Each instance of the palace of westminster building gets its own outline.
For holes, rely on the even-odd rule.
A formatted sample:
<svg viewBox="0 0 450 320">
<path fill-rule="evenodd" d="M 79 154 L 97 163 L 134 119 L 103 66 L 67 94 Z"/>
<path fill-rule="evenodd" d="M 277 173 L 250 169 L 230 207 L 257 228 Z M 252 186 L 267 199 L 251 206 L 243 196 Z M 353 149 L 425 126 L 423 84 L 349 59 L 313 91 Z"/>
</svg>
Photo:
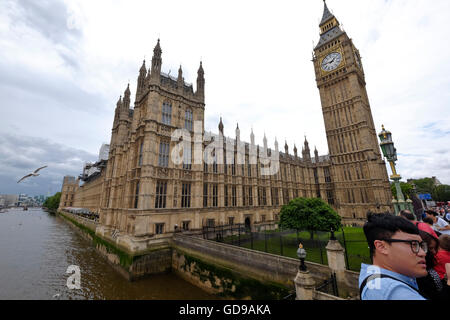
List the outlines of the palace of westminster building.
<svg viewBox="0 0 450 320">
<path fill-rule="evenodd" d="M 205 89 L 204 71 L 201 62 L 198 71 L 196 90 L 184 81 L 181 66 L 176 78 L 161 72 L 162 54 L 159 40 L 154 49 L 149 71 L 144 62 L 139 72 L 134 108 L 131 108 L 131 95 L 129 85 L 116 105 L 108 159 L 97 162 L 98 170 L 92 177 L 82 175 L 77 180 L 66 177 L 63 184 L 60 209 L 67 207 L 81 207 L 99 213 L 98 235 L 115 234 L 116 240 L 137 250 L 149 239 L 156 239 L 176 230 L 199 230 L 204 226 L 244 223 L 251 226 L 276 221 L 282 205 L 297 197 L 320 197 L 334 208 L 343 219 L 344 224 L 363 223 L 368 211 L 381 212 L 391 211 L 391 193 L 386 167 L 381 155 L 366 89 L 365 76 L 359 53 L 352 41 L 342 29 L 336 17 L 330 12 L 326 4 L 320 26 L 320 39 L 314 50 L 313 60 L 316 80 L 320 95 L 329 151 L 328 155 L 320 157 L 316 149 L 312 155 L 306 138 L 300 155 L 295 146 L 291 155 L 286 144 L 281 152 L 276 147 L 268 152 L 279 152 L 279 171 L 273 175 L 260 175 L 261 163 L 251 164 L 249 151 L 254 145 L 253 132 L 250 143 L 243 143 L 245 164 L 218 161 L 211 164 L 191 162 L 176 164 L 169 158 L 177 142 L 171 139 L 173 131 L 186 128 L 193 135 L 195 122 L 201 122 L 204 135 Z M 219 125 L 219 136 L 225 131 L 221 119 Z M 234 139 L 240 141 L 239 128 L 236 127 Z M 186 151 L 184 157 L 192 155 Z M 79 187 L 80 179 L 85 182 Z M 206 149 L 207 142 L 201 144 Z"/>
</svg>

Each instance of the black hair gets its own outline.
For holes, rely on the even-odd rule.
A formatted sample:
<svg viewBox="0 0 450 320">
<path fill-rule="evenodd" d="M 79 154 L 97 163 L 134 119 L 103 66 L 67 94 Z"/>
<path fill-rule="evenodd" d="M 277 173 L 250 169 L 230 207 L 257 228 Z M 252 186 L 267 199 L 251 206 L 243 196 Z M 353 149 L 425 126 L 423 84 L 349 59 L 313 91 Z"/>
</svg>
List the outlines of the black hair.
<svg viewBox="0 0 450 320">
<path fill-rule="evenodd" d="M 426 210 L 425 212 L 430 215 L 432 215 L 436 217 L 438 214 L 434 211 L 430 210 Z"/>
<path fill-rule="evenodd" d="M 415 221 L 416 219 L 415 220 L 415 215 L 410 212 L 406 210 L 402 210 L 400 213 L 400 215 L 407 219 L 411 221 Z"/>
<path fill-rule="evenodd" d="M 436 247 L 439 248 L 440 244 L 440 243 L 439 239 L 430 234 L 429 233 L 422 230 L 419 230 L 420 235 L 423 241 L 427 243 L 428 247 L 432 246 L 431 245 L 431 242 L 434 241 L 436 242 Z M 431 251 L 432 250 L 428 250 L 425 257 L 427 269 L 433 269 L 437 262 L 435 256 Z"/>
<path fill-rule="evenodd" d="M 383 213 L 381 214 L 369 212 L 367 215 L 367 221 L 364 226 L 363 229 L 369 246 L 371 258 L 373 258 L 375 252 L 375 248 L 374 241 L 382 239 L 390 239 L 395 233 L 399 231 L 411 234 L 419 235 L 419 229 L 413 224 L 409 221 L 399 216 L 396 216 L 390 213 Z"/>
<path fill-rule="evenodd" d="M 433 225 L 434 223 L 434 222 L 431 218 L 427 217 L 426 217 L 421 220 L 425 223 Z"/>
</svg>

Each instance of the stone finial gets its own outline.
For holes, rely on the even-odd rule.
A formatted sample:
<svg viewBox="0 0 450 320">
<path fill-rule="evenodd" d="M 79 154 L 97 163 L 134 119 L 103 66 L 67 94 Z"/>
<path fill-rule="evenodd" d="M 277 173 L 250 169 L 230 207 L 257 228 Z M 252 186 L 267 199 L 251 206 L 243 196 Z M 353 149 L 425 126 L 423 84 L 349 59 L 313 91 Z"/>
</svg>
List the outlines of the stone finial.
<svg viewBox="0 0 450 320">
<path fill-rule="evenodd" d="M 160 40 L 158 37 L 157 43 L 153 51 L 154 53 L 154 57 L 161 57 L 162 51 L 160 44 Z"/>
<path fill-rule="evenodd" d="M 218 127 L 220 134 L 221 132 L 223 136 L 224 129 L 224 126 L 222 121 L 222 117 L 220 117 L 220 121 Z"/>
</svg>

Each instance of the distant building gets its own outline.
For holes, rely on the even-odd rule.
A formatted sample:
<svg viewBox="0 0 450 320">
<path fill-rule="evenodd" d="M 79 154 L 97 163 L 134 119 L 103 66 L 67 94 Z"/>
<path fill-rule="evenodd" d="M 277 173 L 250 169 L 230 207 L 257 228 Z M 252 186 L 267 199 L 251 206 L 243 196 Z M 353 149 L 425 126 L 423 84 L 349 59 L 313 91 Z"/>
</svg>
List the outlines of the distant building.
<svg viewBox="0 0 450 320">
<path fill-rule="evenodd" d="M 19 195 L 9 194 L 2 194 L 4 195 L 0 195 L 0 206 L 6 207 L 11 206 L 16 206 L 19 201 Z"/>
<path fill-rule="evenodd" d="M 59 209 L 61 209 L 65 207 L 72 207 L 73 205 L 74 195 L 78 188 L 79 182 L 79 180 L 72 176 L 65 176 L 63 180 L 63 186 L 62 186 L 60 202 Z"/>
</svg>

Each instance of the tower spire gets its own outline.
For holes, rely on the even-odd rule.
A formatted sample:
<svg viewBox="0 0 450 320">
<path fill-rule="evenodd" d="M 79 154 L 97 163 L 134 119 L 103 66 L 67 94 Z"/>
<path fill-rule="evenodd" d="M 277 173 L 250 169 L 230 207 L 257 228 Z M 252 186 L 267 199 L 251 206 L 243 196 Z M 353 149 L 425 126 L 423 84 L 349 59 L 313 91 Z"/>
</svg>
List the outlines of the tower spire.
<svg viewBox="0 0 450 320">
<path fill-rule="evenodd" d="M 224 126 L 222 121 L 222 117 L 220 117 L 220 120 L 218 128 L 219 128 L 219 133 L 223 133 L 221 134 L 223 135 Z"/>
<path fill-rule="evenodd" d="M 137 82 L 136 99 L 137 102 L 143 93 L 145 87 L 145 83 L 147 75 L 147 71 L 145 63 L 145 59 L 144 58 L 143 63 L 139 71 L 139 74 Z"/>
<path fill-rule="evenodd" d="M 153 51 L 152 63 L 151 68 L 151 79 L 153 79 L 157 81 L 155 82 L 159 82 L 161 70 L 162 62 L 162 52 L 160 44 L 160 39 L 158 39 L 157 43 Z"/>
<path fill-rule="evenodd" d="M 326 1 L 324 0 L 324 10 L 321 22 L 320 21 L 320 26 L 321 26 L 329 20 L 335 16 L 330 12 L 330 11 L 327 6 Z"/>
<path fill-rule="evenodd" d="M 197 90 L 195 94 L 201 101 L 204 101 L 204 94 L 205 86 L 204 71 L 202 65 L 202 61 L 200 61 L 200 65 L 198 70 L 197 85 Z"/>
<path fill-rule="evenodd" d="M 130 97 L 131 91 L 130 93 L 129 82 L 125 91 L 124 94 L 124 95 L 122 107 L 127 110 L 129 109 L 130 105 Z"/>
</svg>

